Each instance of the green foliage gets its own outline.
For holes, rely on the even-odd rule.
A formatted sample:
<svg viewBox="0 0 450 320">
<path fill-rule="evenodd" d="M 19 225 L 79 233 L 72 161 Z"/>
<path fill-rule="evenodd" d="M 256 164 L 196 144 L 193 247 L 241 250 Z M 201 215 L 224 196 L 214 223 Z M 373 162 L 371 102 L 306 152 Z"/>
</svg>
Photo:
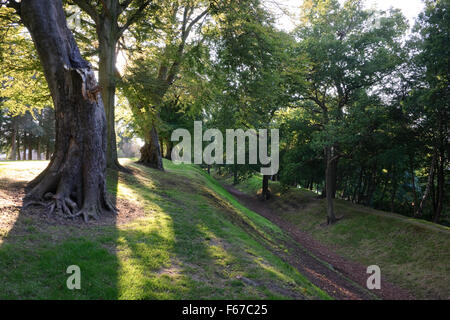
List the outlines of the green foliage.
<svg viewBox="0 0 450 320">
<path fill-rule="evenodd" d="M 16 24 L 16 22 L 2 19 L 0 27 L 3 40 L 2 41 L 0 53 L 0 67 L 2 71 L 0 78 L 1 87 L 0 92 L 0 96 L 2 100 L 0 107 L 8 110 L 10 114 L 15 115 L 23 114 L 34 109 L 40 109 L 52 105 L 48 87 L 41 68 L 39 59 L 35 52 L 33 43 L 26 29 Z M 11 12 L 2 6 L 0 9 L 0 15 L 5 15 Z"/>
</svg>

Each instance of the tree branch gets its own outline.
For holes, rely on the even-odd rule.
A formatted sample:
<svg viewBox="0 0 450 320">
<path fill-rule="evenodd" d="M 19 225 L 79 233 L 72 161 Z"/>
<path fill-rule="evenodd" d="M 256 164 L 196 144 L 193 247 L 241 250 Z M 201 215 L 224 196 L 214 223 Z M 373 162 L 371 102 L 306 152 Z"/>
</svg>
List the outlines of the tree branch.
<svg viewBox="0 0 450 320">
<path fill-rule="evenodd" d="M 207 9 L 202 12 L 202 13 L 192 20 L 190 24 L 188 26 L 185 31 L 186 37 L 187 38 L 193 26 L 208 13 L 209 9 L 208 7 Z"/>
<path fill-rule="evenodd" d="M 119 3 L 120 8 L 119 15 L 131 4 L 132 0 L 125 0 L 125 1 L 120 4 Z"/>
<path fill-rule="evenodd" d="M 88 0 L 71 0 L 76 4 L 93 19 L 96 23 L 97 24 L 99 20 L 99 16 L 98 13 L 95 8 L 92 4 L 90 4 Z"/>
<path fill-rule="evenodd" d="M 21 15 L 21 3 L 14 0 L 10 0 L 8 1 L 2 1 L 1 3 L 2 5 L 6 5 L 6 7 L 12 8 L 16 10 L 16 12 L 20 17 Z"/>
<path fill-rule="evenodd" d="M 138 9 L 130 16 L 122 27 L 119 27 L 119 31 L 118 32 L 117 37 L 120 38 L 124 31 L 128 29 L 130 25 L 134 23 L 141 15 L 145 8 L 149 6 L 151 2 L 151 0 L 146 0 L 148 1 L 144 1 Z"/>
</svg>

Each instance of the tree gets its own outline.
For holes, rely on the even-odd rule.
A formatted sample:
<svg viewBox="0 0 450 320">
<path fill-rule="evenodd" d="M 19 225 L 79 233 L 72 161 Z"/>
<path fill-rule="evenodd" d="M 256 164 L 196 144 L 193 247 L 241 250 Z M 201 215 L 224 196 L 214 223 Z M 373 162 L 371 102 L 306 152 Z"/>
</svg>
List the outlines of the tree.
<svg viewBox="0 0 450 320">
<path fill-rule="evenodd" d="M 0 7 L 2 37 L 2 41 L 0 53 L 0 65 L 2 72 L 0 76 L 0 92 L 2 102 L 0 106 L 5 112 L 10 122 L 7 128 L 9 129 L 4 134 L 8 136 L 8 142 L 5 146 L 10 147 L 8 159 L 12 160 L 16 160 L 19 150 L 20 130 L 26 131 L 28 135 L 32 135 L 35 139 L 28 139 L 27 148 L 34 147 L 33 143 L 35 142 L 39 150 L 41 131 L 36 117 L 40 117 L 40 111 L 47 106 L 51 105 L 51 99 L 48 88 L 40 63 L 39 58 L 33 47 L 33 42 L 23 26 L 18 23 L 18 17 L 14 15 L 14 11 L 4 7 Z"/>
<path fill-rule="evenodd" d="M 145 9 L 151 5 L 152 1 L 148 0 L 125 0 L 121 1 L 117 0 L 103 0 L 100 5 L 90 0 L 73 0 L 72 2 L 78 5 L 83 11 L 87 13 L 94 22 L 98 40 L 99 70 L 99 83 L 107 120 L 107 151 L 106 158 L 108 168 L 123 169 L 118 161 L 115 128 L 115 95 L 117 78 L 119 74 L 116 69 L 117 54 L 119 50 L 118 45 L 119 40 L 127 29 L 133 24 L 143 17 Z"/>
<path fill-rule="evenodd" d="M 311 112 L 320 114 L 322 130 L 325 134 L 321 136 L 326 169 L 325 178 L 328 223 L 333 224 L 336 220 L 333 201 L 336 190 L 337 167 L 340 156 L 339 146 L 333 133 L 342 122 L 348 108 L 357 93 L 362 90 L 368 90 L 382 81 L 384 77 L 392 72 L 401 62 L 401 47 L 399 39 L 406 29 L 406 24 L 401 14 L 397 11 L 393 11 L 388 14 L 371 10 L 363 10 L 361 0 L 348 0 L 341 6 L 337 0 L 324 1 L 304 0 L 302 7 L 301 24 L 295 32 L 298 41 L 297 62 L 294 66 L 292 95 L 296 95 Z M 297 70 L 306 70 L 305 73 L 296 74 Z"/>
<path fill-rule="evenodd" d="M 272 15 L 262 6 L 260 1 L 239 2 L 218 18 L 218 25 L 214 48 L 217 56 L 212 67 L 215 71 L 212 77 L 216 94 L 215 100 L 205 113 L 211 115 L 215 127 L 221 129 L 224 133 L 228 128 L 255 129 L 275 129 L 273 120 L 276 111 L 288 102 L 288 97 L 284 85 L 285 80 L 283 72 L 286 67 L 287 53 L 292 45 L 292 38 L 284 32 L 278 30 L 274 27 Z M 261 163 L 241 165 L 234 164 L 227 167 L 234 174 L 234 184 L 264 167 Z M 270 196 L 269 185 L 269 175 L 263 175 L 261 190 L 262 199 L 268 200 Z M 235 141 L 236 146 L 246 148 Z"/>
<path fill-rule="evenodd" d="M 82 216 L 86 222 L 90 218 L 98 218 L 102 213 L 115 211 L 106 190 L 106 123 L 105 112 L 96 79 L 90 64 L 82 58 L 73 36 L 67 25 L 61 0 L 24 0 L 20 2 L 9 1 L 7 5 L 14 8 L 29 31 L 36 47 L 53 100 L 56 117 L 56 139 L 55 152 L 47 168 L 29 184 L 24 203 L 25 207 L 38 204 L 44 205 L 53 213 L 73 217 Z"/>
<path fill-rule="evenodd" d="M 427 154 L 428 170 L 428 177 L 424 194 L 418 207 L 417 215 L 421 217 L 427 198 L 431 195 L 432 200 L 433 222 L 439 222 L 444 207 L 446 178 L 448 170 L 450 155 L 450 130 L 448 125 L 450 121 L 450 59 L 450 23 L 448 17 L 450 13 L 450 1 L 446 0 L 426 1 L 425 11 L 420 15 L 415 28 L 415 36 L 411 42 L 412 49 L 417 53 L 413 56 L 411 68 L 413 74 L 408 80 L 411 93 L 406 100 L 406 112 L 414 115 L 414 121 L 411 125 L 419 128 L 421 133 L 420 137 Z"/>
<path fill-rule="evenodd" d="M 209 5 L 207 1 L 200 1 L 177 1 L 161 4 L 159 17 L 162 27 L 158 28 L 154 42 L 149 42 L 147 38 L 138 44 L 139 52 L 135 58 L 135 64 L 128 73 L 126 96 L 135 104 L 132 108 L 135 112 L 136 121 L 139 123 L 145 143 L 141 150 L 140 163 L 164 171 L 163 165 L 159 134 L 160 126 L 160 114 L 167 92 L 171 89 L 175 82 L 180 80 L 183 62 L 197 47 L 200 42 L 201 27 L 209 12 Z M 189 41 L 190 36 L 193 40 Z M 137 69 L 145 69 L 140 71 Z"/>
</svg>

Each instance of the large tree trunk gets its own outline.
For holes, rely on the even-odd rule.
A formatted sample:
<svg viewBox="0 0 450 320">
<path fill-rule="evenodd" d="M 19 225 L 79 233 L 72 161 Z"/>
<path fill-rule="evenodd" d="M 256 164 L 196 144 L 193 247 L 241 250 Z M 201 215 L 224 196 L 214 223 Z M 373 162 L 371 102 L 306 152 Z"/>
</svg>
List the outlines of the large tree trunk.
<svg viewBox="0 0 450 320">
<path fill-rule="evenodd" d="M 149 167 L 163 171 L 164 171 L 162 159 L 161 150 L 159 143 L 158 134 L 156 129 L 154 125 L 152 125 L 152 128 L 145 139 L 145 143 L 141 150 L 141 157 L 138 163 L 142 164 Z"/>
<path fill-rule="evenodd" d="M 106 191 L 106 124 L 105 113 L 94 73 L 89 63 L 82 58 L 72 34 L 67 26 L 61 0 L 22 0 L 19 10 L 22 20 L 30 32 L 41 61 L 53 100 L 56 118 L 56 135 L 55 152 L 47 168 L 35 179 L 30 183 L 24 202 L 25 206 L 36 204 L 45 204 L 51 213 L 59 214 L 71 217 L 82 216 L 86 221 L 91 217 L 97 219 L 103 212 L 115 212 Z"/>
<path fill-rule="evenodd" d="M 16 147 L 17 147 L 16 142 L 17 138 L 17 134 L 18 126 L 16 117 L 12 117 L 12 127 L 11 146 L 11 152 L 9 156 L 9 160 L 16 160 L 16 156 L 17 152 Z"/>
</svg>

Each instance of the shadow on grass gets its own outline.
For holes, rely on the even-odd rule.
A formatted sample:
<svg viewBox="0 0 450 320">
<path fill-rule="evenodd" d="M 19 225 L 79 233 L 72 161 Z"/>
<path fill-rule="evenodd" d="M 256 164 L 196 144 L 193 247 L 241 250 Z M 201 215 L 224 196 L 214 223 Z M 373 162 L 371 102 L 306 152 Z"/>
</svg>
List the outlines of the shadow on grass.
<svg viewBox="0 0 450 320">
<path fill-rule="evenodd" d="M 8 180 L 0 173 L 0 185 L 5 187 L 0 218 L 9 222 L 0 224 L 0 299 L 222 299 L 299 298 L 324 297 L 323 293 L 308 282 L 292 268 L 266 250 L 262 244 L 231 221 L 201 193 L 202 180 L 183 176 L 175 172 L 161 172 L 131 164 L 132 174 L 108 171 L 108 190 L 121 211 L 117 218 L 111 218 L 95 223 L 47 220 L 40 215 L 20 211 L 23 184 L 14 182 L 13 174 L 9 174 Z M 69 290 L 65 284 L 69 276 L 66 271 L 70 265 L 78 265 L 81 270 L 81 290 Z M 123 216 L 141 210 L 137 218 L 121 220 Z M 36 175 L 40 172 L 36 170 L 32 173 Z"/>
<path fill-rule="evenodd" d="M 117 280 L 119 267 L 119 263 L 116 256 L 109 252 L 115 248 L 106 248 L 95 239 L 100 234 L 107 234 L 110 239 L 117 239 L 118 233 L 116 227 L 115 215 L 108 216 L 108 222 L 103 225 L 92 223 L 84 223 L 81 218 L 74 220 L 46 216 L 45 208 L 35 207 L 26 210 L 22 210 L 22 200 L 26 183 L 23 178 L 29 181 L 42 171 L 41 164 L 28 163 L 29 169 L 26 173 L 15 174 L 14 162 L 10 162 L 3 167 L 8 167 L 7 172 L 0 171 L 0 184 L 2 188 L 2 201 L 0 211 L 0 246 L 0 299 L 116 299 L 118 295 Z M 68 267 L 74 265 L 79 266 L 81 271 L 81 290 L 69 290 L 66 283 L 71 273 L 66 273 Z M 110 173 L 108 178 L 111 191 L 117 190 L 118 176 Z M 27 163 L 23 161 L 18 164 L 22 169 Z"/>
<path fill-rule="evenodd" d="M 127 176 L 127 185 L 140 195 L 143 202 L 149 205 L 145 208 L 152 214 L 142 221 L 137 221 L 128 228 L 120 231 L 119 242 L 120 251 L 119 255 L 131 261 L 124 270 L 120 280 L 123 298 L 168 299 L 198 299 L 271 298 L 302 297 L 298 292 L 286 290 L 274 283 L 270 285 L 261 280 L 273 278 L 274 274 L 268 267 L 265 271 L 256 261 L 257 251 L 250 255 L 244 254 L 246 248 L 238 245 L 242 238 L 253 241 L 250 236 L 217 213 L 217 209 L 207 204 L 201 193 L 201 186 L 193 179 L 185 179 L 170 172 L 163 173 L 140 166 L 133 166 L 138 172 L 133 176 Z M 258 280 L 249 282 L 253 285 L 246 285 L 245 280 L 251 278 Z M 151 182 L 145 177 L 152 176 Z"/>
</svg>

